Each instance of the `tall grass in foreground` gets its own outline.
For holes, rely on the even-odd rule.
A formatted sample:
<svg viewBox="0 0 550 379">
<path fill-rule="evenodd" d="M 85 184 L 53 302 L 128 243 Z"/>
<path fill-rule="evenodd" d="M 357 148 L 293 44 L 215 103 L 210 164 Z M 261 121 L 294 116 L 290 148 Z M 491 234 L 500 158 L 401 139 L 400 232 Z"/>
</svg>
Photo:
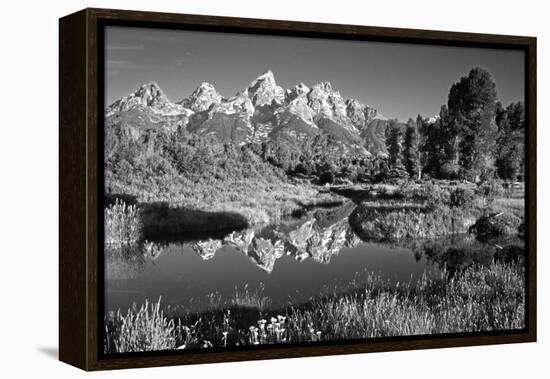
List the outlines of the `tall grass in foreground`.
<svg viewBox="0 0 550 379">
<path fill-rule="evenodd" d="M 394 336 L 519 329 L 524 327 L 524 267 L 517 263 L 510 264 L 494 263 L 489 266 L 473 266 L 456 273 L 451 277 L 444 273 L 438 278 L 423 277 L 414 283 L 393 284 L 379 275 L 369 274 L 359 281 L 351 282 L 346 292 L 338 293 L 342 288 L 335 288 L 334 292 L 301 305 L 278 310 L 259 309 L 250 304 L 240 306 L 229 301 L 227 307 L 192 315 L 166 317 L 159 313 L 159 306 L 156 302 L 149 312 L 147 304 L 138 311 L 130 310 L 126 316 L 113 312 L 105 318 L 107 333 L 105 348 L 107 352 L 137 351 L 167 349 L 235 346 Z"/>
<path fill-rule="evenodd" d="M 160 309 L 160 300 L 155 303 L 149 304 L 147 300 L 140 308 L 129 309 L 126 314 L 122 314 L 119 309 L 114 317 L 119 320 L 116 331 L 107 329 L 107 333 L 116 333 L 119 337 L 115 339 L 107 341 L 106 349 L 119 352 L 138 351 L 148 351 L 173 349 L 176 342 L 174 336 L 174 320 L 168 320 Z M 108 345 L 112 342 L 113 346 Z"/>
<path fill-rule="evenodd" d="M 142 229 L 142 223 L 139 211 L 136 205 L 128 205 L 124 202 L 117 199 L 115 202 L 104 209 L 105 241 L 106 245 L 119 245 L 117 246 L 132 244 L 138 242 L 141 237 Z"/>
<path fill-rule="evenodd" d="M 291 329 L 297 333 L 295 340 L 307 339 L 309 333 L 305 330 L 307 325 L 318 325 L 327 339 L 344 339 L 443 333 L 449 333 L 515 329 L 524 327 L 524 291 L 523 276 L 519 267 L 506 266 L 501 264 L 494 264 L 490 267 L 470 267 L 449 279 L 441 278 L 429 280 L 425 277 L 414 284 L 397 285 L 393 288 L 385 286 L 379 279 L 375 279 L 364 291 L 344 296 L 335 296 L 313 302 L 307 309 L 293 308 L 288 317 L 298 326 Z"/>
</svg>

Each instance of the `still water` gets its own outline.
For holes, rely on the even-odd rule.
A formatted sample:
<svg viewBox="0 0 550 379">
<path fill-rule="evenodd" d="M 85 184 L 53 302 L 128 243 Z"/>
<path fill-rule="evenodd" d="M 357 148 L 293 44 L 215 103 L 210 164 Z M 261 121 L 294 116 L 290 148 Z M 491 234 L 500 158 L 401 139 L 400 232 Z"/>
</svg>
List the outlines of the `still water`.
<svg viewBox="0 0 550 379">
<path fill-rule="evenodd" d="M 290 219 L 261 228 L 234 232 L 224 237 L 193 240 L 187 236 L 186 242 L 147 242 L 137 246 L 105 249 L 105 310 L 127 309 L 134 303 L 141 304 L 147 299 L 157 301 L 161 295 L 163 304 L 174 306 L 192 304 L 193 311 L 201 311 L 201 300 L 214 293 L 230 299 L 236 291 L 263 289 L 263 296 L 270 298 L 272 307 L 302 303 L 326 291 L 335 291 L 368 272 L 379 273 L 392 282 L 413 282 L 423 275 L 438 275 L 443 270 L 449 272 L 474 264 L 489 264 L 494 259 L 515 259 L 524 252 L 522 248 L 504 250 L 497 244 L 487 244 L 476 241 L 470 236 L 457 236 L 438 240 L 409 242 L 401 246 L 363 242 L 355 235 L 347 219 L 354 208 L 353 202 L 337 208 L 316 210 L 298 219 Z"/>
</svg>

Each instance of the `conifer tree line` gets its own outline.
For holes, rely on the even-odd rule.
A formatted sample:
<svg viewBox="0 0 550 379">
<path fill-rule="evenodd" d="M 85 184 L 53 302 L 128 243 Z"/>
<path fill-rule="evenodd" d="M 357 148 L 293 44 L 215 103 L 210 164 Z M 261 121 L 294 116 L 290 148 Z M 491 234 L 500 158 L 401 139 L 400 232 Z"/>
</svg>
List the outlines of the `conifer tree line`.
<svg viewBox="0 0 550 379">
<path fill-rule="evenodd" d="M 477 181 L 498 178 L 506 180 L 523 180 L 525 160 L 524 155 L 525 111 L 523 102 L 514 102 L 505 107 L 498 100 L 495 82 L 488 71 L 476 66 L 450 88 L 447 104 L 442 105 L 437 120 L 430 122 L 419 114 L 415 120 L 409 119 L 405 126 L 391 120 L 386 135 L 389 167 L 398 172 L 403 169 L 412 178 L 421 178 L 427 175 L 435 178 L 458 179 Z"/>
<path fill-rule="evenodd" d="M 138 137 L 128 138 L 119 118 L 106 126 L 105 164 L 107 172 L 142 172 L 144 177 L 162 172 L 165 176 L 217 175 L 228 180 L 252 173 L 251 167 L 256 167 L 260 177 L 263 171 L 270 177 L 272 173 L 315 178 L 320 184 L 346 180 L 350 182 L 378 182 L 393 178 L 409 178 L 417 180 L 432 178 L 480 181 L 498 178 L 509 181 L 523 180 L 525 161 L 524 155 L 525 111 L 523 102 L 515 102 L 505 106 L 498 100 L 495 82 L 487 70 L 476 67 L 451 86 L 446 104 L 442 105 L 435 122 L 420 115 L 402 124 L 395 119 L 385 122 L 375 136 L 386 151 L 366 153 L 365 141 L 358 140 L 351 144 L 346 144 L 333 135 L 323 133 L 309 134 L 300 138 L 283 133 L 260 143 L 249 143 L 239 146 L 212 136 L 201 136 L 184 128 L 158 128 L 143 130 Z"/>
</svg>

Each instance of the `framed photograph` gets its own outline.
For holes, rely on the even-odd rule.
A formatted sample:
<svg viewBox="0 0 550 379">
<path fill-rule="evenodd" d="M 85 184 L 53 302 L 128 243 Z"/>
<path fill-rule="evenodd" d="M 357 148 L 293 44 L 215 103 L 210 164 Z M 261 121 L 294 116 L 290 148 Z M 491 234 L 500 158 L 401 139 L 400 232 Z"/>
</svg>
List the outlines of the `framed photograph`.
<svg viewBox="0 0 550 379">
<path fill-rule="evenodd" d="M 85 370 L 93 370 L 525 342 L 536 341 L 536 38 L 525 37 L 97 9 L 86 9 L 60 19 L 60 241 L 59 358 Z"/>
</svg>

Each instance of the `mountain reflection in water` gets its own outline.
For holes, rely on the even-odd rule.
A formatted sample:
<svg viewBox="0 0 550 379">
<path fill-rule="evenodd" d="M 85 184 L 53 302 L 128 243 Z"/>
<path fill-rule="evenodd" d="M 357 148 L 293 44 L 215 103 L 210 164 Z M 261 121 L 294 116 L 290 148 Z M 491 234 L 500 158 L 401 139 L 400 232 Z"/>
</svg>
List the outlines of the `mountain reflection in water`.
<svg viewBox="0 0 550 379">
<path fill-rule="evenodd" d="M 452 275 L 459 270 L 474 264 L 488 265 L 494 260 L 523 260 L 523 241 L 513 238 L 483 243 L 467 235 L 458 235 L 427 241 L 416 240 L 390 244 L 362 242 L 351 229 L 348 218 L 356 206 L 352 201 L 336 208 L 317 209 L 301 218 L 286 220 L 278 224 L 232 232 L 223 238 L 212 238 L 183 242 L 146 242 L 139 245 L 119 248 L 105 247 L 106 309 L 126 308 L 147 298 L 155 299 L 162 295 L 164 302 L 179 304 L 215 292 L 228 296 L 240 285 L 265 286 L 265 294 L 280 304 L 290 301 L 303 301 L 318 294 L 322 288 L 337 281 L 351 281 L 359 273 L 366 271 L 379 272 L 396 281 L 408 281 L 419 277 L 425 273 L 436 273 L 444 270 Z"/>
</svg>

